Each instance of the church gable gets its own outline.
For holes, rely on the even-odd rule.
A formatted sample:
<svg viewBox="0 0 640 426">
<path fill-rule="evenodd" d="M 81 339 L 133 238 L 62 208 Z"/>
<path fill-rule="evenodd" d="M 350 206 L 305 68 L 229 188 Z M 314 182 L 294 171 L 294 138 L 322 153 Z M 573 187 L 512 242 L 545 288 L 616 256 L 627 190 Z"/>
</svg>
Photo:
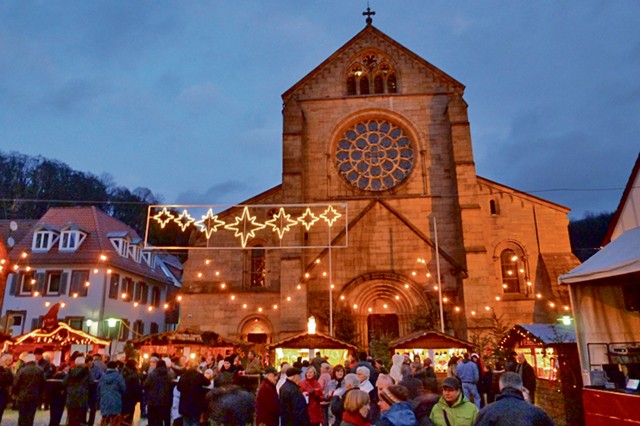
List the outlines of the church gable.
<svg viewBox="0 0 640 426">
<path fill-rule="evenodd" d="M 286 103 L 290 98 L 305 99 L 332 98 L 338 97 L 390 94 L 464 92 L 464 86 L 460 83 L 383 33 L 374 27 L 369 25 L 281 96 Z"/>
</svg>

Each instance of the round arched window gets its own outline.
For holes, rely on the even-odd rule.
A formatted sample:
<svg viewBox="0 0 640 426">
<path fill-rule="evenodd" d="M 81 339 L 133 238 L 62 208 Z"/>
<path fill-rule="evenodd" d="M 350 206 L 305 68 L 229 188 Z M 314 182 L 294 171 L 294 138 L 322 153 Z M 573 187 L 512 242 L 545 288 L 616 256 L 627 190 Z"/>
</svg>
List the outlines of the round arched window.
<svg viewBox="0 0 640 426">
<path fill-rule="evenodd" d="M 371 191 L 384 191 L 395 187 L 399 184 L 410 174 L 415 162 L 415 152 L 410 139 L 407 134 L 400 126 L 385 119 L 372 119 L 359 122 L 345 131 L 338 141 L 335 157 L 338 172 L 352 185 L 362 190 Z"/>
</svg>

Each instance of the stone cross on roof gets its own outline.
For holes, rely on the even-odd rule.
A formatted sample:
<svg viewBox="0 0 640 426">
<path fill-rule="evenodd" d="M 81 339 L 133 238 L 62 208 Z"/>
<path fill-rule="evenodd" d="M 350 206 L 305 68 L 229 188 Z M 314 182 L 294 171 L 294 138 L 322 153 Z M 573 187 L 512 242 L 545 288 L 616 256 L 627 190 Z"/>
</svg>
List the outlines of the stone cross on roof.
<svg viewBox="0 0 640 426">
<path fill-rule="evenodd" d="M 364 16 L 367 16 L 366 21 L 367 25 L 371 25 L 372 24 L 372 20 L 371 16 L 375 15 L 376 13 L 375 11 L 371 11 L 370 7 L 368 5 L 366 12 L 362 12 L 363 17 Z"/>
</svg>

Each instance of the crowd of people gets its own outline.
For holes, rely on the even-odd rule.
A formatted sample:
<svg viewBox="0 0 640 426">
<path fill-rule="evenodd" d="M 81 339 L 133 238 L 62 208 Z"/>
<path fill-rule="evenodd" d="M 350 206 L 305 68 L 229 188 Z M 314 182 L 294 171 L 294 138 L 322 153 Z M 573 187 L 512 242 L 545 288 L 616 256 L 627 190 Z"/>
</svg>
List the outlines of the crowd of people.
<svg viewBox="0 0 640 426">
<path fill-rule="evenodd" d="M 263 426 L 368 426 L 373 425 L 394 426 L 553 425 L 546 412 L 533 404 L 535 392 L 535 375 L 524 357 L 513 353 L 503 365 L 487 366 L 476 353 L 452 358 L 446 377 L 439 383 L 429 358 L 396 354 L 389 369 L 363 352 L 355 360 L 333 367 L 319 351 L 311 361 L 299 359 L 291 364 L 283 362 L 278 369 L 260 362 L 254 351 L 249 351 L 245 359 L 235 354 L 216 358 L 210 355 L 198 360 L 187 357 L 171 358 L 153 354 L 142 363 L 121 354 L 112 360 L 99 355 L 72 354 L 67 363 L 53 366 L 48 353 L 23 353 L 14 364 L 12 355 L 0 356 L 0 424 L 5 407 L 12 400 L 19 413 L 19 425 L 33 425 L 36 410 L 49 409 L 51 426 L 59 425 L 66 408 L 68 426 L 93 426 L 99 409 L 102 425 L 131 426 L 137 406 L 149 426 L 256 425 Z M 250 376 L 260 377 L 259 388 L 251 388 L 242 378 Z"/>
</svg>

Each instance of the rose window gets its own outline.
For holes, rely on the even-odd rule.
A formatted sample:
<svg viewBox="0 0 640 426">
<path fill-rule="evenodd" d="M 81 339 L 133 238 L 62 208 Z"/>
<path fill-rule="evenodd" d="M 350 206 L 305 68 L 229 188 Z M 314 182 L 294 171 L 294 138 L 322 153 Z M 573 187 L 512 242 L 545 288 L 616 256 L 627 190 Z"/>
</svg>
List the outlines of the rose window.
<svg viewBox="0 0 640 426">
<path fill-rule="evenodd" d="M 402 128 L 386 120 L 378 119 L 373 119 L 357 123 L 343 134 L 338 143 L 335 157 L 338 171 L 350 184 L 362 190 L 373 191 L 383 191 L 393 188 L 403 181 L 412 170 L 415 160 L 415 155 L 410 139 Z"/>
</svg>

